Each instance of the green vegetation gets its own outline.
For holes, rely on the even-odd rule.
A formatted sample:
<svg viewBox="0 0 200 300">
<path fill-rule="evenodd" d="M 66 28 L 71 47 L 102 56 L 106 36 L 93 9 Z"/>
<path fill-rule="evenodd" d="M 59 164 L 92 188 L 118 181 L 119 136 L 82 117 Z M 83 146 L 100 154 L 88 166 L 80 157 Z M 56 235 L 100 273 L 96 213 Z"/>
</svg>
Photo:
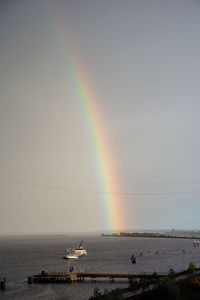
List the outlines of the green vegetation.
<svg viewBox="0 0 200 300">
<path fill-rule="evenodd" d="M 189 274 L 194 274 L 196 270 L 196 267 L 194 263 L 192 262 L 190 262 L 188 268 L 188 270 L 187 270 Z"/>
</svg>

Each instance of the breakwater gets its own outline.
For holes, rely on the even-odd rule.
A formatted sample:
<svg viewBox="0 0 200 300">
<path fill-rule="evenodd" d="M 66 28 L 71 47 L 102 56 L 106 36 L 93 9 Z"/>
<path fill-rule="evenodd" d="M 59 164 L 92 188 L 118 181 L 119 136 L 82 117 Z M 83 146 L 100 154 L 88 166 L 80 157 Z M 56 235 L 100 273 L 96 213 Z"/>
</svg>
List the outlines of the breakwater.
<svg viewBox="0 0 200 300">
<path fill-rule="evenodd" d="M 125 232 L 121 232 L 119 233 L 105 234 L 101 234 L 102 237 L 132 237 L 149 238 L 166 238 L 183 239 L 192 239 L 196 240 L 200 239 L 200 236 L 187 236 L 177 235 L 165 234 L 155 233 L 137 232 L 130 232 L 132 233 Z"/>
</svg>

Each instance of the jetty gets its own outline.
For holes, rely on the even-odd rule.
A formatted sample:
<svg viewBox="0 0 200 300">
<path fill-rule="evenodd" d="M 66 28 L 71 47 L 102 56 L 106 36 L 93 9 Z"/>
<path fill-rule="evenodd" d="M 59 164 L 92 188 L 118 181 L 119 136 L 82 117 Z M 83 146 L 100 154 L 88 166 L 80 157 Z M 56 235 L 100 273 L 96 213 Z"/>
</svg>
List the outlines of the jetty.
<svg viewBox="0 0 200 300">
<path fill-rule="evenodd" d="M 152 279 L 156 277 L 161 279 L 167 276 L 166 274 L 146 274 L 124 273 L 87 273 L 83 272 L 77 273 L 79 272 L 67 273 L 50 273 L 52 272 L 45 273 L 41 272 L 41 274 L 34 275 L 30 277 L 28 277 L 28 282 L 29 284 L 36 283 L 63 283 L 80 282 L 84 282 L 86 278 L 87 279 L 91 280 L 91 282 L 96 282 L 97 279 L 108 279 L 110 283 L 111 282 L 114 282 L 115 279 L 126 279 L 130 282 L 134 280 L 135 279 L 145 278 Z"/>
<path fill-rule="evenodd" d="M 193 240 L 193 239 L 197 240 L 200 239 L 200 236 L 198 235 L 193 235 L 195 234 L 190 235 L 186 235 L 170 234 L 166 233 L 162 234 L 161 233 L 139 232 L 122 232 L 118 233 L 106 234 L 101 234 L 102 237 L 119 237 L 117 238 L 124 237 L 142 238 L 160 238 L 177 239 L 189 239 Z"/>
<path fill-rule="evenodd" d="M 76 273 L 65 273 L 59 272 L 61 273 L 45 273 L 47 274 L 42 273 L 37 275 L 33 275 L 32 277 L 28 277 L 28 282 L 29 284 L 34 283 L 70 283 L 78 280 L 78 277 Z"/>
</svg>

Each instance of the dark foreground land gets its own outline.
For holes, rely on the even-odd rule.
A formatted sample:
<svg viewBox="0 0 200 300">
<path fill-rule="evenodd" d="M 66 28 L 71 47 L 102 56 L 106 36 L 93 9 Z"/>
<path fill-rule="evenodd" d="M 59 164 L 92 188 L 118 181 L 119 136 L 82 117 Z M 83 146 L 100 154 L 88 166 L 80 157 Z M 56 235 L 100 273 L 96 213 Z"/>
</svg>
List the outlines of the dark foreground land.
<svg viewBox="0 0 200 300">
<path fill-rule="evenodd" d="M 139 295 L 128 298 L 126 299 L 145 300 L 161 300 L 159 299 L 166 300 L 170 299 L 177 300 L 195 300 L 200 299 L 200 277 L 198 276 L 199 277 L 195 277 L 192 279 L 186 279 L 181 281 L 177 283 L 170 281 L 169 281 L 162 285 L 158 288 L 154 290 L 145 292 Z"/>
<path fill-rule="evenodd" d="M 169 275 L 163 279 L 157 278 L 155 273 L 155 277 L 150 280 L 143 279 L 139 281 L 135 281 L 131 282 L 129 288 L 123 289 L 117 289 L 110 292 L 104 291 L 106 292 L 102 293 L 96 288 L 94 291 L 94 295 L 89 300 L 103 300 L 107 299 L 112 300 L 130 299 L 137 300 L 191 300 L 200 300 L 200 270 L 194 270 L 194 266 L 190 265 L 187 271 L 177 274 L 174 273 L 173 270 L 170 270 Z"/>
<path fill-rule="evenodd" d="M 199 276 L 192 279 L 186 279 L 181 281 L 177 283 L 170 280 L 162 283 L 159 287 L 149 291 L 144 291 L 138 295 L 131 295 L 129 296 L 123 295 L 131 291 L 131 289 L 121 290 L 116 290 L 109 293 L 105 291 L 103 295 L 98 295 L 98 291 L 93 293 L 97 295 L 91 297 L 90 300 L 115 300 L 127 299 L 140 300 L 195 300 L 200 300 L 200 278 Z"/>
</svg>

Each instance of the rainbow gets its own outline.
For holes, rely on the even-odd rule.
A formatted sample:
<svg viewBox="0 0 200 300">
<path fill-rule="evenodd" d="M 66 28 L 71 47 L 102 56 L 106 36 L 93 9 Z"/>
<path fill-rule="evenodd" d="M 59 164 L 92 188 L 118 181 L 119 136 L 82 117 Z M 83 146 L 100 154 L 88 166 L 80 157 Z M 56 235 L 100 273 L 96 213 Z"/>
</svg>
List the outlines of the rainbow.
<svg viewBox="0 0 200 300">
<path fill-rule="evenodd" d="M 71 61 L 71 69 L 73 77 L 73 81 L 75 86 L 80 103 L 84 111 L 84 115 L 86 116 L 88 124 L 89 129 L 91 132 L 93 137 L 94 145 L 96 152 L 96 161 L 99 172 L 102 179 L 102 186 L 103 206 L 105 210 L 106 216 L 106 227 L 111 230 L 116 230 L 124 227 L 124 223 L 122 219 L 122 213 L 121 200 L 119 196 L 119 192 L 116 188 L 116 184 L 112 182 L 117 182 L 115 168 L 115 163 L 113 159 L 113 155 L 111 152 L 112 146 L 111 148 L 110 140 L 106 133 L 105 123 L 103 119 L 101 111 L 95 96 L 92 90 L 92 86 L 91 81 L 89 81 L 86 75 L 85 68 L 82 67 L 82 64 L 78 63 L 77 58 L 73 57 L 70 61 Z"/>
<path fill-rule="evenodd" d="M 109 230 L 114 231 L 125 228 L 125 224 L 123 218 L 123 205 L 119 190 L 117 188 L 117 173 L 115 170 L 115 165 L 114 156 L 111 150 L 112 150 L 110 139 L 107 135 L 107 131 L 100 107 L 92 88 L 92 83 L 90 79 L 88 79 L 86 69 L 83 65 L 83 62 L 79 60 L 80 55 L 75 55 L 75 51 L 71 49 L 71 44 L 64 33 L 62 36 L 62 43 L 64 41 L 67 54 L 67 61 L 71 76 L 77 95 L 77 97 L 82 108 L 88 125 L 88 129 L 92 135 L 96 158 L 96 165 L 101 179 L 101 195 L 102 197 L 101 202 L 104 218 L 104 226 Z"/>
</svg>

